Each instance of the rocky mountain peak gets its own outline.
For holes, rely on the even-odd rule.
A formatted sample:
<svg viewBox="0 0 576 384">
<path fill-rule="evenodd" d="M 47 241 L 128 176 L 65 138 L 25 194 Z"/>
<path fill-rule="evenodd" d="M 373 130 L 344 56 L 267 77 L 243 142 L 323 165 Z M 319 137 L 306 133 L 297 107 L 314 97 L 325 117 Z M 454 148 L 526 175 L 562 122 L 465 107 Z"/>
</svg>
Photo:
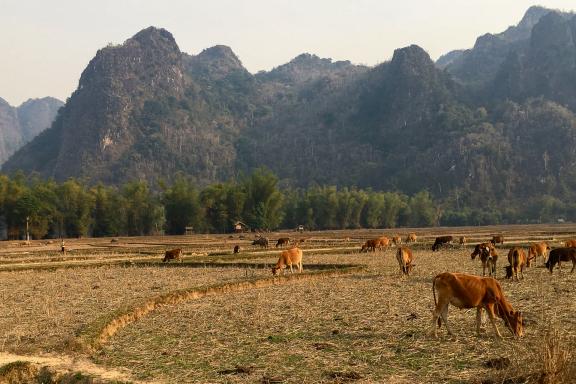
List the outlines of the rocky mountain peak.
<svg viewBox="0 0 576 384">
<path fill-rule="evenodd" d="M 151 26 L 134 35 L 133 37 L 127 40 L 126 44 L 139 44 L 144 47 L 149 48 L 154 48 L 162 50 L 176 51 L 179 52 L 179 49 L 173 36 L 170 32 L 162 28 L 158 28 Z"/>
<path fill-rule="evenodd" d="M 198 55 L 199 58 L 213 60 L 225 60 L 236 63 L 241 66 L 240 60 L 230 47 L 225 45 L 215 45 L 215 46 L 205 49 Z"/>
<path fill-rule="evenodd" d="M 187 72 L 191 74 L 194 79 L 200 81 L 211 81 L 223 79 L 233 73 L 240 72 L 248 76 L 248 72 L 243 66 L 240 60 L 230 47 L 223 45 L 217 45 L 203 50 L 202 52 L 195 56 L 185 54 L 183 60 Z"/>
<path fill-rule="evenodd" d="M 411 45 L 407 47 L 396 49 L 394 52 L 393 57 L 390 63 L 392 71 L 399 71 L 397 70 L 412 72 L 418 72 L 434 70 L 435 69 L 434 64 L 429 55 L 426 51 L 417 45 Z"/>
<path fill-rule="evenodd" d="M 520 27 L 530 29 L 537 24 L 541 17 L 551 12 L 551 10 L 547 8 L 540 6 L 531 6 L 525 13 L 522 19 L 518 25 Z"/>
<path fill-rule="evenodd" d="M 92 82 L 97 83 L 96 87 L 112 85 L 107 83 L 112 77 L 127 78 L 136 74 L 141 75 L 150 71 L 155 71 L 147 76 L 148 81 L 158 82 L 179 83 L 182 76 L 180 69 L 181 63 L 181 53 L 172 35 L 166 30 L 153 27 L 149 27 L 141 31 L 120 45 L 110 45 L 99 50 L 83 72 L 81 76 L 79 89 L 90 86 Z M 129 85 L 124 82 L 124 86 Z M 123 84 L 115 84 L 118 86 Z"/>
<path fill-rule="evenodd" d="M 574 44 L 572 32 L 569 24 L 564 16 L 557 12 L 551 11 L 541 18 L 537 24 L 533 27 L 530 43 L 532 48 L 537 49 L 541 49 L 553 46 L 562 47 L 573 46 Z"/>
</svg>

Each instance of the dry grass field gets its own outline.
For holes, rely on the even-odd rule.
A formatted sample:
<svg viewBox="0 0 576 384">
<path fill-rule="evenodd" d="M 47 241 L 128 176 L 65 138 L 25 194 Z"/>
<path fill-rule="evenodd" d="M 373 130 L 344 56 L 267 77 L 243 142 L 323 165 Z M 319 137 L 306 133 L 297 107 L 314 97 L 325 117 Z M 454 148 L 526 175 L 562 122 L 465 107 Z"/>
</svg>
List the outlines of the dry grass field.
<svg viewBox="0 0 576 384">
<path fill-rule="evenodd" d="M 0 242 L 0 366 L 0 382 L 27 382 L 40 376 L 44 364 L 53 370 L 51 382 L 258 383 L 575 383 L 576 375 L 570 363 L 575 356 L 574 284 L 576 276 L 569 273 L 571 265 L 551 274 L 542 267 L 542 260 L 525 272 L 525 279 L 519 282 L 504 279 L 507 249 L 544 240 L 556 248 L 567 238 L 576 238 L 576 227 L 568 225 L 540 226 L 519 226 L 415 229 L 420 241 L 412 245 L 416 266 L 411 277 L 402 276 L 394 256 L 396 248 L 374 253 L 358 253 L 363 241 L 384 234 L 405 236 L 410 230 L 367 230 L 269 234 L 270 239 L 286 236 L 304 239 L 304 274 L 273 278 L 269 267 L 277 261 L 279 249 L 263 250 L 250 245 L 254 235 L 202 235 L 171 237 L 66 240 L 70 251 L 64 256 L 58 252 L 59 244 L 36 241 L 24 246 L 21 242 Z M 524 337 L 515 339 L 499 319 L 498 326 L 505 339 L 498 340 L 486 318 L 482 335 L 475 335 L 475 310 L 449 309 L 449 320 L 455 334 L 449 337 L 442 327 L 438 339 L 431 337 L 432 277 L 444 271 L 482 274 L 481 263 L 470 259 L 472 245 L 490 238 L 492 234 L 504 234 L 506 244 L 498 246 L 498 278 L 511 305 L 523 312 L 526 324 Z M 435 235 L 465 235 L 469 243 L 431 252 L 430 247 Z M 183 247 L 185 263 L 160 263 L 164 250 Z M 231 253 L 236 243 L 244 249 L 237 256 Z"/>
</svg>

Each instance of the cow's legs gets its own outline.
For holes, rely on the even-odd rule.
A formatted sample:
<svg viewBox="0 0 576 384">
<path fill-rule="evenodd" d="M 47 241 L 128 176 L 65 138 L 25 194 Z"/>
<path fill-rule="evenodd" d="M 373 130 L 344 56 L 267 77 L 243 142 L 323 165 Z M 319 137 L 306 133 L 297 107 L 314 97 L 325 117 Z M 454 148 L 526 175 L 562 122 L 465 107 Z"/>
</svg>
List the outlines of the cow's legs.
<svg viewBox="0 0 576 384">
<path fill-rule="evenodd" d="M 498 338 L 502 338 L 502 336 L 499 331 L 497 325 L 495 321 L 494 308 L 494 304 L 486 304 L 485 307 L 486 310 L 489 318 L 494 328 L 495 332 L 498 337 Z"/>
<path fill-rule="evenodd" d="M 290 264 L 290 269 L 292 275 L 293 273 L 293 264 Z"/>
<path fill-rule="evenodd" d="M 576 266 L 576 260 L 572 260 L 573 264 L 571 271 L 571 273 L 573 273 Z"/>
<path fill-rule="evenodd" d="M 480 306 L 477 307 L 476 322 L 476 330 L 478 335 L 480 335 L 481 326 L 482 318 L 482 307 Z"/>
<path fill-rule="evenodd" d="M 447 331 L 449 335 L 452 335 L 452 333 L 448 325 L 447 319 L 449 303 L 446 303 L 442 309 L 440 313 L 442 320 L 444 323 L 446 327 Z"/>
<path fill-rule="evenodd" d="M 439 302 L 434 312 L 433 324 L 434 328 L 434 334 L 436 337 L 436 324 L 438 324 L 438 328 L 440 327 L 442 322 L 443 322 L 447 330 L 448 334 L 452 334 L 452 333 L 448 325 L 447 319 L 449 302 Z M 441 321 L 437 320 L 441 319 Z"/>
<path fill-rule="evenodd" d="M 445 302 L 439 301 L 433 311 L 432 328 L 432 334 L 437 338 L 437 331 L 440 327 L 443 321 L 449 334 L 451 334 L 451 332 L 447 322 L 447 317 L 449 302 Z"/>
</svg>

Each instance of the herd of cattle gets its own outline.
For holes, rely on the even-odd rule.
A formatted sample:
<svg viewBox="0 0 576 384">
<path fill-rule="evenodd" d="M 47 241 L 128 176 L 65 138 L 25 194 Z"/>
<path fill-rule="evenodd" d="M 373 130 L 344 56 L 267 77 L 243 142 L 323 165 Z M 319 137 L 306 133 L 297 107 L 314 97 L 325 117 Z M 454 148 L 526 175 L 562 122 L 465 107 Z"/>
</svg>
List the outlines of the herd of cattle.
<svg viewBox="0 0 576 384">
<path fill-rule="evenodd" d="M 444 272 L 434 278 L 432 284 L 435 307 L 433 314 L 433 335 L 437 336 L 437 329 L 443 322 L 449 334 L 452 334 L 447 322 L 448 308 L 450 304 L 462 309 L 476 308 L 477 312 L 476 322 L 477 332 L 480 332 L 482 310 L 486 311 L 497 336 L 502 337 L 495 322 L 495 316 L 502 318 L 508 329 L 516 336 L 521 336 L 523 332 L 523 320 L 521 312 L 515 311 L 505 297 L 500 283 L 495 279 L 498 256 L 496 244 L 504 244 L 504 236 L 495 234 L 492 239 L 475 245 L 470 259 L 480 258 L 483 269 L 482 277 L 468 274 Z M 519 282 L 518 273 L 522 279 L 525 268 L 529 267 L 540 257 L 551 274 L 557 263 L 561 269 L 561 262 L 572 261 L 572 273 L 576 267 L 576 240 L 567 240 L 563 247 L 551 249 L 546 242 L 540 242 L 529 245 L 527 253 L 520 247 L 513 247 L 508 250 L 508 265 L 504 268 L 506 272 L 505 277 Z M 412 250 L 407 246 L 402 246 L 402 238 L 398 236 L 382 237 L 366 240 L 359 252 L 376 252 L 376 250 L 385 250 L 392 245 L 397 246 L 396 257 L 401 273 L 409 276 L 415 264 Z M 288 246 L 288 249 L 282 251 L 277 263 L 272 267 L 272 275 L 282 274 L 288 266 L 293 273 L 293 265 L 297 268 L 299 273 L 303 271 L 302 260 L 303 251 L 298 247 L 306 240 L 302 239 L 291 242 L 287 236 L 277 239 L 276 248 Z M 455 239 L 453 236 L 438 236 L 431 247 L 433 252 L 453 243 Z M 172 260 L 183 261 L 183 249 L 174 249 L 165 252 L 163 263 Z M 258 237 L 252 242 L 253 246 L 268 248 L 270 243 L 266 237 Z M 416 233 L 409 233 L 403 241 L 408 244 L 417 242 Z M 462 236 L 457 241 L 463 246 L 468 240 Z M 240 246 L 236 245 L 233 253 L 240 253 Z M 488 277 L 485 276 L 488 269 Z"/>
</svg>

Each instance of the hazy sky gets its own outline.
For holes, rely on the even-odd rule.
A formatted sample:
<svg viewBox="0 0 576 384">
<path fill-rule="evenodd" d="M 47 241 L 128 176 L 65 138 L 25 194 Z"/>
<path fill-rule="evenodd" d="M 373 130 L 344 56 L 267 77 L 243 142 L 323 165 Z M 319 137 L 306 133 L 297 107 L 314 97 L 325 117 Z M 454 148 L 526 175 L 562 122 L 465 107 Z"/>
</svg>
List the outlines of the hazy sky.
<svg viewBox="0 0 576 384">
<path fill-rule="evenodd" d="M 532 4 L 568 11 L 576 9 L 575 0 L 542 0 L 538 2 L 520 0 L 224 0 L 22 0 L 0 0 L 0 97 L 15 106 L 29 98 L 52 96 L 65 100 L 76 87 L 81 73 L 98 49 L 110 43 L 121 43 L 142 29 L 151 25 L 165 28 L 173 34 L 181 50 L 195 55 L 203 49 L 218 44 L 230 46 L 250 72 L 269 70 L 288 61 L 300 53 L 307 52 L 339 60 L 350 60 L 354 63 L 372 65 L 391 59 L 394 49 L 412 44 L 420 44 L 434 59 L 450 50 L 471 47 L 478 36 L 487 32 L 497 33 L 518 22 Z"/>
</svg>

